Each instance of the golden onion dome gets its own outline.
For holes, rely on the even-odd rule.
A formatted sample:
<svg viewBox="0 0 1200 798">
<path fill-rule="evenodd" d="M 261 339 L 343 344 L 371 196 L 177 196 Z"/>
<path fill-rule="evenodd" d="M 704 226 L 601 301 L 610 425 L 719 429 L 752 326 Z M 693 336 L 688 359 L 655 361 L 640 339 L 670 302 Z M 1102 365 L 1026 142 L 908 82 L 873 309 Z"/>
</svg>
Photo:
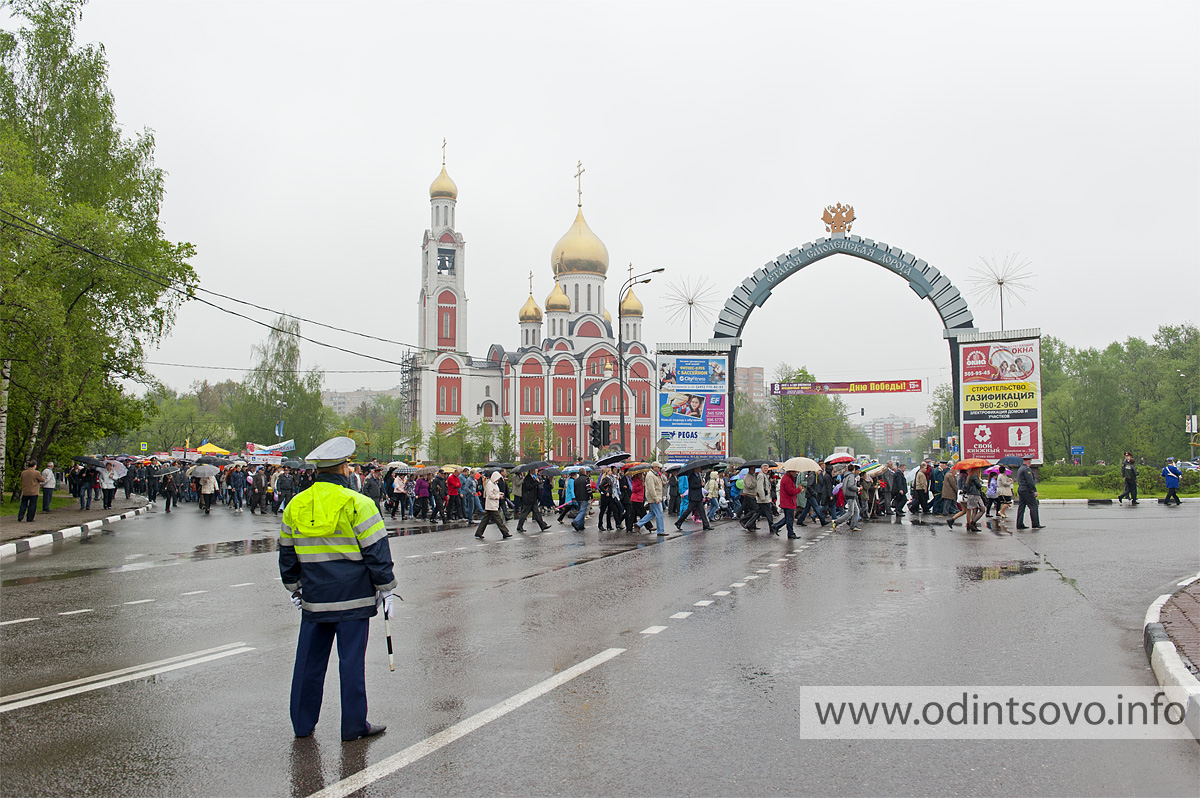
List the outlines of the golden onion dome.
<svg viewBox="0 0 1200 798">
<path fill-rule="evenodd" d="M 605 321 L 611 324 L 613 320 L 611 314 L 606 308 L 604 311 L 603 317 Z"/>
<path fill-rule="evenodd" d="M 555 245 L 552 251 L 552 266 L 556 277 L 565 274 L 583 273 L 605 275 L 609 264 L 609 257 L 607 249 L 603 242 L 595 235 L 587 224 L 580 208 L 574 223 Z"/>
<path fill-rule="evenodd" d="M 640 317 L 644 315 L 644 307 L 642 303 L 636 296 L 631 288 L 622 301 L 620 307 L 622 317 Z"/>
<path fill-rule="evenodd" d="M 441 171 L 430 187 L 430 199 L 445 198 L 456 200 L 457 196 L 457 186 L 449 176 L 444 164 Z"/>
<path fill-rule="evenodd" d="M 547 312 L 563 311 L 568 312 L 571 310 L 571 303 L 569 298 L 557 280 L 554 288 L 547 298 L 545 304 Z"/>
<path fill-rule="evenodd" d="M 519 320 L 521 323 L 530 322 L 541 323 L 543 319 L 543 313 L 531 294 L 530 294 L 527 300 L 521 308 L 519 312 Z"/>
</svg>

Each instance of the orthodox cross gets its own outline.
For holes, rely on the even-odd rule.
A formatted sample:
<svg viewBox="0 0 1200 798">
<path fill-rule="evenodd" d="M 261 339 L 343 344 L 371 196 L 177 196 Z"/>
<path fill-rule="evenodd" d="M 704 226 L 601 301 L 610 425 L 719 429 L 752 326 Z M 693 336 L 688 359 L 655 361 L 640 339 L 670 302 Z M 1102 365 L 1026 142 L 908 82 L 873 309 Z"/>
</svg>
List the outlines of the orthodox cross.
<svg viewBox="0 0 1200 798">
<path fill-rule="evenodd" d="M 577 171 L 576 175 L 578 182 L 578 206 L 582 208 L 582 186 L 581 177 L 585 170 L 582 166 L 581 161 L 577 161 Z"/>
<path fill-rule="evenodd" d="M 529 273 L 529 286 L 530 296 L 532 296 L 532 281 L 533 273 L 531 270 Z"/>
<path fill-rule="evenodd" d="M 444 137 L 442 146 L 443 154 L 443 168 L 446 163 L 446 148 L 447 142 Z"/>
</svg>

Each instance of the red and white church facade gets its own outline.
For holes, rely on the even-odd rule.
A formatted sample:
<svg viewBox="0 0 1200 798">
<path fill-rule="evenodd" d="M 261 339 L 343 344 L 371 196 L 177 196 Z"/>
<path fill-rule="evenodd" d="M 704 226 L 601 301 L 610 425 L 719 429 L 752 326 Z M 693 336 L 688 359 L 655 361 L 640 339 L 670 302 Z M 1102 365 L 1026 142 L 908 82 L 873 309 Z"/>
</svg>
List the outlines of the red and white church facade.
<svg viewBox="0 0 1200 798">
<path fill-rule="evenodd" d="M 506 424 L 512 426 L 519 450 L 528 430 L 540 437 L 548 421 L 558 434 L 547 458 L 561 462 L 594 457 L 589 439 L 592 420 L 609 421 L 612 443 L 621 441 L 618 366 L 618 336 L 605 292 L 609 260 L 607 248 L 586 224 L 580 203 L 575 221 L 553 247 L 550 259 L 555 282 L 542 311 L 531 294 L 517 314 L 518 345 L 510 350 L 500 343 L 490 343 L 482 360 L 469 354 L 465 241 L 454 225 L 458 190 L 444 168 L 430 187 L 431 227 L 425 232 L 422 244 L 415 399 L 416 415 L 426 439 L 434 425 L 449 429 L 463 416 L 470 424 L 489 423 L 498 431 Z M 656 397 L 652 383 L 653 363 L 641 338 L 644 307 L 630 289 L 619 312 L 625 367 L 625 441 L 637 459 L 653 459 Z M 427 446 L 419 454 L 429 459 Z"/>
</svg>

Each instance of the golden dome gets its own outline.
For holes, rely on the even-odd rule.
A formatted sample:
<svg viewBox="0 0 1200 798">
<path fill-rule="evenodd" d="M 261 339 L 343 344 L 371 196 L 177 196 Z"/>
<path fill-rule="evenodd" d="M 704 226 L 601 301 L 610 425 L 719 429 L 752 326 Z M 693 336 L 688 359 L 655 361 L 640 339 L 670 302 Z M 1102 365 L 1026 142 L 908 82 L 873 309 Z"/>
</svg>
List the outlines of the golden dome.
<svg viewBox="0 0 1200 798">
<path fill-rule="evenodd" d="M 454 200 L 457 198 L 457 186 L 449 176 L 444 164 L 441 171 L 430 187 L 430 199 L 443 198 L 448 198 Z"/>
<path fill-rule="evenodd" d="M 636 296 L 631 288 L 626 295 L 625 299 L 621 302 L 620 309 L 622 317 L 640 317 L 644 315 L 644 308 L 642 303 Z"/>
<path fill-rule="evenodd" d="M 609 264 L 609 256 L 606 246 L 592 231 L 587 224 L 580 208 L 574 223 L 555 245 L 552 251 L 552 266 L 556 277 L 563 274 L 584 273 L 605 275 Z"/>
<path fill-rule="evenodd" d="M 564 311 L 569 312 L 571 308 L 570 300 L 558 281 L 557 280 L 554 288 L 547 298 L 545 304 L 547 312 Z"/>
<path fill-rule="evenodd" d="M 613 320 L 611 315 L 609 311 L 606 308 L 603 315 L 605 321 L 611 324 Z"/>
<path fill-rule="evenodd" d="M 530 322 L 541 323 L 543 319 L 543 313 L 531 294 L 519 311 L 519 322 L 523 323 Z"/>
</svg>

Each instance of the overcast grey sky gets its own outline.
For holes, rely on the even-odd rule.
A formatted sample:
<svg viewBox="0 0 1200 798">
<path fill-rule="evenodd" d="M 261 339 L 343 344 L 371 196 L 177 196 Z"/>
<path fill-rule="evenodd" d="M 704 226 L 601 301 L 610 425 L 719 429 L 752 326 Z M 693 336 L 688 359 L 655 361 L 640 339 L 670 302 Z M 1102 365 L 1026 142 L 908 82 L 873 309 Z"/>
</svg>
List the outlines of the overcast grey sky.
<svg viewBox="0 0 1200 798">
<path fill-rule="evenodd" d="M 978 260 L 1016 252 L 1032 263 L 1035 291 L 1005 311 L 1008 328 L 1036 326 L 1077 346 L 1100 346 L 1129 336 L 1150 337 L 1159 324 L 1196 320 L 1200 303 L 1200 57 L 1197 2 L 1033 2 L 339 3 L 92 0 L 79 36 L 106 46 L 119 118 L 127 129 L 154 129 L 157 163 L 169 172 L 163 222 L 168 237 L 197 244 L 195 265 L 204 286 L 322 321 L 415 343 L 419 241 L 429 222 L 428 186 L 440 169 L 442 138 L 448 139 L 448 170 L 459 187 L 457 224 L 467 241 L 470 351 L 481 357 L 493 341 L 514 348 L 530 269 L 539 305 L 553 286 L 549 250 L 575 217 L 575 161 L 584 161 L 584 214 L 610 251 L 612 279 L 628 265 L 668 270 L 642 289 L 648 342 L 686 340 L 686 327 L 664 321 L 668 282 L 707 277 L 718 308 L 735 285 L 778 254 L 824 235 L 821 209 L 839 200 L 856 208 L 854 233 L 909 250 L 946 273 L 965 294 Z M 914 378 L 949 381 L 948 356 L 936 311 L 887 270 L 847 256 L 834 256 L 789 279 L 747 325 L 740 365 L 805 365 L 823 380 Z M 192 303 L 152 361 L 244 367 L 265 330 Z M 855 398 L 870 416 L 895 412 L 924 418 L 925 396 Z M 306 345 L 305 361 L 330 370 L 380 368 L 371 361 Z M 237 376 L 237 372 L 153 367 L 172 386 Z M 391 387 L 391 374 L 328 374 L 329 388 Z M 383 357 L 397 355 L 386 346 L 307 327 L 307 333 Z M 968 297 L 980 329 L 999 328 L 997 308 Z"/>
</svg>

